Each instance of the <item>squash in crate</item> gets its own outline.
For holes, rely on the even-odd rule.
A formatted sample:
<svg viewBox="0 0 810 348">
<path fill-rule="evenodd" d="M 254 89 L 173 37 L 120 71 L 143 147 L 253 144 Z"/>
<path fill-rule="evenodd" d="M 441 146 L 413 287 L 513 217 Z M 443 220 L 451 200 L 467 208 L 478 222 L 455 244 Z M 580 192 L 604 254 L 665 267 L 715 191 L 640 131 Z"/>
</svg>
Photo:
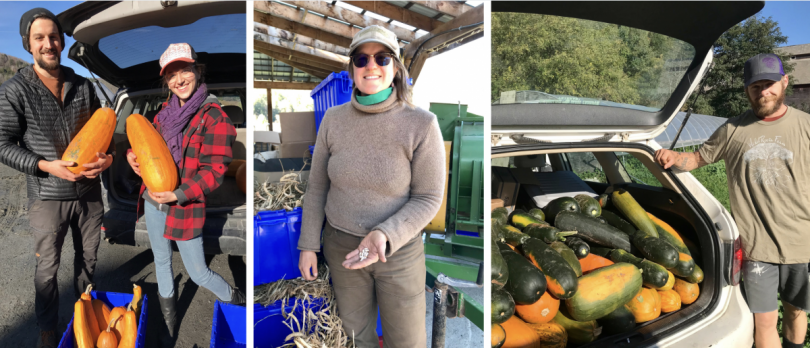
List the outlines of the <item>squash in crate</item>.
<svg viewBox="0 0 810 348">
<path fill-rule="evenodd" d="M 87 318 L 85 307 L 84 300 L 80 299 L 74 304 L 74 313 L 73 326 L 76 348 L 94 348 L 96 342 L 93 338 L 90 328 L 91 326 Z M 96 326 L 97 322 L 93 322 L 92 325 Z"/>
<path fill-rule="evenodd" d="M 578 290 L 573 297 L 565 301 L 567 311 L 574 320 L 584 322 L 600 318 L 609 314 L 632 299 L 642 286 L 642 275 L 640 270 L 631 263 L 617 263 L 600 269 L 579 278 Z"/>
<path fill-rule="evenodd" d="M 674 290 L 666 290 L 664 291 L 658 291 L 661 299 L 661 305 L 663 313 L 668 313 L 676 311 L 681 308 L 681 302 L 680 295 Z"/>
<path fill-rule="evenodd" d="M 522 320 L 516 316 L 512 316 L 509 320 L 501 324 L 504 330 L 506 338 L 502 348 L 518 348 L 539 347 L 539 336 L 535 330 Z"/>
<path fill-rule="evenodd" d="M 506 338 L 505 332 L 503 328 L 500 324 L 492 324 L 491 333 L 491 344 L 492 348 L 501 348 L 505 342 Z"/>
<path fill-rule="evenodd" d="M 118 340 L 114 332 L 110 331 L 114 321 L 112 319 L 107 326 L 106 330 L 101 333 L 97 341 L 96 348 L 118 348 Z M 119 320 L 120 318 L 115 319 Z"/>
<path fill-rule="evenodd" d="M 568 341 L 574 344 L 580 345 L 592 342 L 598 338 L 602 331 L 602 327 L 594 320 L 583 322 L 573 320 L 567 312 L 566 306 L 561 306 L 560 310 L 552 321 L 564 327 L 568 335 Z"/>
<path fill-rule="evenodd" d="M 565 348 L 568 340 L 568 334 L 563 326 L 555 322 L 547 322 L 549 323 L 533 324 L 529 323 L 528 326 L 537 332 L 539 339 L 540 347 L 545 348 Z"/>
<path fill-rule="evenodd" d="M 92 304 L 92 298 L 90 294 L 93 286 L 91 283 L 87 287 L 85 292 L 80 295 L 80 299 L 83 303 L 85 316 L 87 321 L 87 325 L 90 331 L 93 341 L 91 342 L 96 342 L 101 331 L 98 324 L 99 324 L 94 311 Z"/>
<path fill-rule="evenodd" d="M 698 284 L 691 283 L 680 279 L 676 279 L 673 288 L 680 296 L 682 304 L 691 304 L 696 301 L 699 296 L 700 290 Z"/>
<path fill-rule="evenodd" d="M 113 323 L 112 330 L 115 335 L 118 342 L 121 342 L 122 336 L 123 326 L 123 317 L 126 312 L 126 308 L 122 307 L 114 307 L 111 312 L 110 317 Z"/>
<path fill-rule="evenodd" d="M 93 115 L 71 141 L 65 150 L 61 159 L 64 161 L 76 162 L 76 166 L 66 168 L 76 174 L 86 170 L 83 164 L 93 163 L 98 160 L 97 153 L 106 153 L 110 146 L 116 123 L 116 116 L 113 110 L 109 108 L 101 108 L 95 111 Z"/>
<path fill-rule="evenodd" d="M 637 323 L 641 323 L 655 319 L 659 317 L 661 312 L 661 299 L 657 290 L 644 287 L 642 287 L 634 297 L 625 305 L 629 311 L 633 314 Z"/>
<path fill-rule="evenodd" d="M 527 305 L 515 305 L 515 311 L 518 316 L 526 322 L 532 324 L 541 324 L 550 322 L 556 315 L 559 309 L 560 304 L 560 300 L 554 298 L 546 291 L 537 302 Z"/>
<path fill-rule="evenodd" d="M 121 321 L 123 325 L 121 329 L 121 339 L 118 348 L 135 348 L 136 341 L 137 337 L 137 318 L 134 311 L 132 311 L 132 305 L 130 304 L 125 312 Z"/>
<path fill-rule="evenodd" d="M 135 312 L 136 318 L 141 316 L 140 315 L 142 304 L 143 297 L 142 296 L 142 288 L 136 284 L 133 284 L 133 297 L 131 301 L 132 306 L 132 310 Z"/>
<path fill-rule="evenodd" d="M 139 165 L 140 172 L 144 183 L 149 190 L 154 193 L 172 191 L 178 186 L 178 174 L 177 167 L 167 145 L 162 137 L 145 117 L 139 114 L 132 114 L 127 118 L 126 125 L 126 130 L 128 139 L 136 156 L 136 161 Z"/>
</svg>

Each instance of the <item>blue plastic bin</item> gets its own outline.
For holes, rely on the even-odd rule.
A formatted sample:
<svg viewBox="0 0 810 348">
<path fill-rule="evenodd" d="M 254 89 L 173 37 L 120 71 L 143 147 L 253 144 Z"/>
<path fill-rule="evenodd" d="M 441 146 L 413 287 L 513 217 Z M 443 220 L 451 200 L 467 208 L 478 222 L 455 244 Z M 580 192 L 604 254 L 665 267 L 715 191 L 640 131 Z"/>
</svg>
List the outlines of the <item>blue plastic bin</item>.
<svg viewBox="0 0 810 348">
<path fill-rule="evenodd" d="M 314 150 L 315 146 L 313 145 L 312 145 L 307 148 L 309 148 L 309 152 L 311 156 L 314 154 Z"/>
<path fill-rule="evenodd" d="M 297 247 L 300 234 L 302 209 L 300 207 L 288 212 L 284 210 L 274 211 L 260 211 L 254 218 L 254 286 L 273 282 L 283 279 L 293 279 L 301 276 L 298 267 L 299 251 Z"/>
<path fill-rule="evenodd" d="M 281 309 L 281 301 L 278 301 L 268 306 L 264 307 L 259 304 L 254 304 L 254 345 L 257 347 L 278 347 L 284 344 L 284 340 L 292 331 L 284 324 L 284 320 Z M 303 307 L 299 305 L 295 310 L 294 314 L 302 323 L 303 313 Z M 382 330 L 380 318 L 378 309 L 377 330 L 378 336 L 382 336 Z M 315 299 L 308 308 L 316 308 L 322 305 L 322 301 Z M 288 305 L 285 309 L 285 313 L 289 313 L 293 311 L 294 306 L 288 301 Z"/>
<path fill-rule="evenodd" d="M 92 291 L 90 296 L 94 299 L 101 299 L 111 310 L 115 307 L 121 306 L 126 307 L 132 300 L 133 294 L 120 293 L 96 291 Z M 138 330 L 135 347 L 140 348 L 145 347 L 145 337 L 147 326 L 148 310 L 147 301 L 148 303 L 147 295 L 143 294 L 141 314 L 138 320 Z M 73 318 L 69 324 L 59 343 L 58 348 L 74 348 L 74 341 Z"/>
<path fill-rule="evenodd" d="M 329 108 L 349 102 L 351 99 L 352 87 L 352 81 L 349 77 L 347 71 L 342 71 L 339 73 L 332 73 L 315 88 L 311 91 L 310 95 L 314 100 L 316 135 L 326 110 Z"/>
<path fill-rule="evenodd" d="M 210 348 L 245 348 L 247 343 L 246 336 L 246 307 L 234 305 L 220 302 L 218 299 L 215 303 L 211 334 Z"/>
</svg>

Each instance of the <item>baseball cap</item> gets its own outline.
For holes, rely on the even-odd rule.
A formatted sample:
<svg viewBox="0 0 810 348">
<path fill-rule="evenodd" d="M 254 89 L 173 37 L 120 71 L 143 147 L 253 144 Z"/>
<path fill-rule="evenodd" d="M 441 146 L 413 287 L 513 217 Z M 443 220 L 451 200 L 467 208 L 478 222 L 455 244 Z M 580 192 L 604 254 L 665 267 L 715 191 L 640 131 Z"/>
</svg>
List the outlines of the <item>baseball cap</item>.
<svg viewBox="0 0 810 348">
<path fill-rule="evenodd" d="M 193 63 L 197 60 L 197 55 L 193 48 L 188 43 L 176 43 L 170 45 L 167 49 L 161 56 L 159 62 L 161 67 L 160 76 L 163 76 L 165 67 L 174 62 L 179 61 Z"/>
<path fill-rule="evenodd" d="M 397 37 L 393 32 L 377 25 L 371 25 L 361 30 L 355 35 L 349 48 L 350 54 L 353 54 L 356 48 L 363 44 L 374 42 L 379 43 L 385 46 L 393 52 L 397 59 L 400 59 L 400 52 Z"/>
<path fill-rule="evenodd" d="M 752 83 L 762 80 L 780 81 L 785 74 L 781 59 L 776 54 L 770 53 L 763 53 L 755 56 L 746 61 L 744 68 L 744 81 L 745 89 Z"/>
<path fill-rule="evenodd" d="M 46 18 L 52 20 L 56 25 L 60 35 L 61 47 L 63 50 L 65 46 L 65 40 L 63 31 L 60 23 L 55 15 L 45 8 L 37 7 L 39 8 L 34 8 L 26 12 L 21 16 L 20 23 L 20 33 L 23 43 L 24 49 L 30 53 L 29 38 L 31 24 L 33 23 L 35 19 L 42 18 Z"/>
</svg>

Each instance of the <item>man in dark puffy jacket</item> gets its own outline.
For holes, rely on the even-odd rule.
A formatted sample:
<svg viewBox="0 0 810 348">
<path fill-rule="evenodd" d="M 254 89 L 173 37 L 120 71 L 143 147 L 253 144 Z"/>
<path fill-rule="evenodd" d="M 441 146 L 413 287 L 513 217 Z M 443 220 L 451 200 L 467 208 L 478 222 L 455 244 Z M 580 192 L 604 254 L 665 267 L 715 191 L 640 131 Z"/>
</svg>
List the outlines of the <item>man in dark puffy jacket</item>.
<svg viewBox="0 0 810 348">
<path fill-rule="evenodd" d="M 46 9 L 37 8 L 24 13 L 20 21 L 20 33 L 25 49 L 32 53 L 35 63 L 20 70 L 0 87 L 0 162 L 26 174 L 30 226 L 34 240 L 34 250 L 37 262 L 34 280 L 36 293 L 35 302 L 36 317 L 41 332 L 38 347 L 56 347 L 59 299 L 57 276 L 62 246 L 69 227 L 72 233 L 75 254 L 74 263 L 74 294 L 77 298 L 93 280 L 102 219 L 104 212 L 99 174 L 111 165 L 113 157 L 110 152 L 115 148 L 111 145 L 107 153 L 97 153 L 98 161 L 88 164 L 80 174 L 74 174 L 66 168 L 77 164 L 60 160 L 69 143 L 101 105 L 89 80 L 75 74 L 72 69 L 60 65 L 61 54 L 65 44 L 62 28 L 56 17 Z"/>
</svg>

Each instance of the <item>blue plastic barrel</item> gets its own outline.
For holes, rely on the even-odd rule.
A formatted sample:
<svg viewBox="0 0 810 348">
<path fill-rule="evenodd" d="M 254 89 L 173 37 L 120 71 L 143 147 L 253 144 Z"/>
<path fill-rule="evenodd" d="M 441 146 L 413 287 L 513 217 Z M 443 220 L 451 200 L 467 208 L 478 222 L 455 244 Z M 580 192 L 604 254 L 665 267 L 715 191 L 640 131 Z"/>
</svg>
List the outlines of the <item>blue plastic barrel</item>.
<svg viewBox="0 0 810 348">
<path fill-rule="evenodd" d="M 349 102 L 351 100 L 352 86 L 352 81 L 349 77 L 347 71 L 342 71 L 339 73 L 332 73 L 315 88 L 311 91 L 310 95 L 314 100 L 316 134 L 319 129 L 322 120 L 327 109 L 339 105 Z"/>
<path fill-rule="evenodd" d="M 299 207 L 289 212 L 285 210 L 273 211 L 260 211 L 254 218 L 254 286 L 273 282 L 283 279 L 293 279 L 301 276 L 298 267 L 299 251 L 297 247 L 300 234 L 302 209 Z"/>
<path fill-rule="evenodd" d="M 247 343 L 246 322 L 246 308 L 242 306 L 233 305 L 221 302 L 218 299 L 215 303 L 211 334 L 210 348 L 245 348 Z"/>
<path fill-rule="evenodd" d="M 92 291 L 90 296 L 94 299 L 98 299 L 104 302 L 111 310 L 115 307 L 126 307 L 132 300 L 133 294 L 120 293 L 96 291 Z M 138 329 L 135 348 L 141 348 L 145 347 L 145 338 L 147 326 L 147 319 L 148 315 L 147 310 L 147 295 L 144 294 L 143 297 L 141 313 L 138 319 Z M 59 343 L 58 348 L 74 348 L 74 339 L 73 318 L 69 324 Z"/>
</svg>

